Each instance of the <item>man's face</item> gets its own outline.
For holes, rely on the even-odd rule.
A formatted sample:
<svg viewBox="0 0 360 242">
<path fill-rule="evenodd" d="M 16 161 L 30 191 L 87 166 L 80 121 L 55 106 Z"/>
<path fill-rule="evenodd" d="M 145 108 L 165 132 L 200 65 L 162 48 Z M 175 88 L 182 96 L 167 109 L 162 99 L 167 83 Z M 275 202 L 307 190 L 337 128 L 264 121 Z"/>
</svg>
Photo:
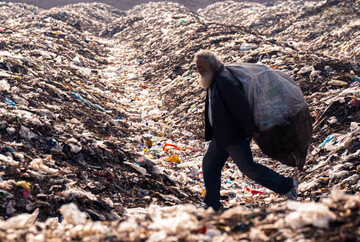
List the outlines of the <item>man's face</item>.
<svg viewBox="0 0 360 242">
<path fill-rule="evenodd" d="M 208 69 L 205 63 L 202 58 L 197 58 L 196 60 L 196 64 L 197 70 L 200 75 L 204 75 L 208 70 Z"/>
<path fill-rule="evenodd" d="M 213 73 L 210 68 L 206 65 L 202 58 L 201 57 L 196 59 L 196 64 L 197 70 L 200 75 L 198 80 L 201 87 L 205 89 L 208 89 L 212 82 L 213 77 Z"/>
</svg>

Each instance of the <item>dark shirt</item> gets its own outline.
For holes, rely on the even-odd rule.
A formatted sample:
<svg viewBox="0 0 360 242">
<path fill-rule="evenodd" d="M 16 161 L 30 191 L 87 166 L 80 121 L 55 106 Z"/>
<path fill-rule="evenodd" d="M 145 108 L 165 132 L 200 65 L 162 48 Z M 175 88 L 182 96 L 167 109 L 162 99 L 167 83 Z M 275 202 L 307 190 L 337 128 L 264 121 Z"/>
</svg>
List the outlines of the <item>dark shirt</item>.
<svg viewBox="0 0 360 242">
<path fill-rule="evenodd" d="M 234 144 L 242 139 L 249 137 L 257 130 L 253 117 L 253 113 L 247 100 L 244 94 L 243 86 L 224 65 L 214 74 L 214 79 L 210 89 L 211 90 L 212 102 L 211 108 L 212 112 L 212 125 L 210 125 L 208 114 L 209 110 L 209 88 L 207 92 L 205 108 L 205 140 L 208 141 L 214 138 L 216 139 L 218 146 L 225 147 Z"/>
</svg>

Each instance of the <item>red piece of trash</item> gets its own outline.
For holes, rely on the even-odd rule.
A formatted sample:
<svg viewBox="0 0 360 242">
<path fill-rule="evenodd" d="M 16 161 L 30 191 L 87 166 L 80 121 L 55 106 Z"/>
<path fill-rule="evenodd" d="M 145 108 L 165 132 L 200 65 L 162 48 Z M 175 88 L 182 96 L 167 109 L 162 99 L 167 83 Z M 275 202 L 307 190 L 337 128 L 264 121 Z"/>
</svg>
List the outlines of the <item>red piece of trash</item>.
<svg viewBox="0 0 360 242">
<path fill-rule="evenodd" d="M 167 149 L 165 148 L 169 146 L 174 148 L 177 149 L 178 147 L 178 146 L 171 144 L 165 144 L 163 148 L 163 152 L 164 151 Z"/>
<path fill-rule="evenodd" d="M 246 186 L 246 190 L 250 192 L 251 192 L 252 195 L 261 194 L 265 194 L 265 193 L 260 191 L 254 190 L 252 190 L 247 187 Z"/>
<path fill-rule="evenodd" d="M 360 100 L 358 99 L 352 99 L 349 103 L 351 107 L 357 108 L 360 107 Z"/>
<path fill-rule="evenodd" d="M 144 85 L 141 85 L 140 83 L 139 87 L 145 89 L 147 89 L 150 88 Z"/>
<path fill-rule="evenodd" d="M 206 233 L 208 229 L 206 226 L 204 226 L 202 227 L 197 229 L 196 231 L 197 233 L 206 234 Z"/>
<path fill-rule="evenodd" d="M 169 144 L 165 144 L 163 148 L 163 151 L 168 150 L 165 148 L 169 146 L 174 148 L 175 149 L 183 151 L 190 150 L 193 152 L 196 152 L 196 149 L 190 148 L 192 147 L 187 147 L 183 148 L 176 146 L 178 145 Z"/>
</svg>

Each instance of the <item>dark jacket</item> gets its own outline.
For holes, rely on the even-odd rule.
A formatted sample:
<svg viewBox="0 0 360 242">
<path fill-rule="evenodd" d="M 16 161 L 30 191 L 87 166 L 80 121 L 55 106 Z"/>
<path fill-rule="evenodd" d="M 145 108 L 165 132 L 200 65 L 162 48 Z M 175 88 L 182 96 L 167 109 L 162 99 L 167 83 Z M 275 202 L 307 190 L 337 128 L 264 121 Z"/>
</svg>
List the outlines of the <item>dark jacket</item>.
<svg viewBox="0 0 360 242">
<path fill-rule="evenodd" d="M 224 65 L 214 74 L 214 79 L 211 85 L 212 105 L 212 116 L 213 126 L 211 126 L 208 118 L 209 90 L 207 90 L 205 110 L 205 140 L 208 141 L 214 137 L 219 147 L 226 147 L 235 143 L 240 140 L 251 136 L 257 129 L 253 118 L 253 114 L 247 99 L 246 99 L 242 85 Z"/>
</svg>

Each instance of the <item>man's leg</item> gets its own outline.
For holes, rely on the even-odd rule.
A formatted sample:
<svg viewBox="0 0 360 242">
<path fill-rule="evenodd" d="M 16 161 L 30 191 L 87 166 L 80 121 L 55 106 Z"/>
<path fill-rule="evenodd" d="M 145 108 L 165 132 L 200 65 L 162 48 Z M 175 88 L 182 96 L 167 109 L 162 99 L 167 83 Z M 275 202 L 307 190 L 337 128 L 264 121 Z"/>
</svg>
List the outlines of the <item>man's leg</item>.
<svg viewBox="0 0 360 242">
<path fill-rule="evenodd" d="M 207 206 L 211 206 L 214 210 L 218 210 L 222 205 L 220 202 L 221 173 L 223 167 L 228 157 L 228 154 L 225 149 L 219 149 L 216 145 L 215 139 L 212 139 L 205 155 L 204 156 L 202 165 L 203 173 L 204 180 L 206 189 L 206 195 L 204 201 Z"/>
<path fill-rule="evenodd" d="M 268 168 L 260 164 L 254 162 L 253 159 L 249 140 L 243 139 L 242 141 L 228 147 L 226 149 L 229 154 L 233 159 L 236 164 L 242 173 L 243 173 L 251 179 L 273 191 L 281 194 L 285 194 L 291 190 L 293 186 L 293 178 L 287 178 Z"/>
</svg>

